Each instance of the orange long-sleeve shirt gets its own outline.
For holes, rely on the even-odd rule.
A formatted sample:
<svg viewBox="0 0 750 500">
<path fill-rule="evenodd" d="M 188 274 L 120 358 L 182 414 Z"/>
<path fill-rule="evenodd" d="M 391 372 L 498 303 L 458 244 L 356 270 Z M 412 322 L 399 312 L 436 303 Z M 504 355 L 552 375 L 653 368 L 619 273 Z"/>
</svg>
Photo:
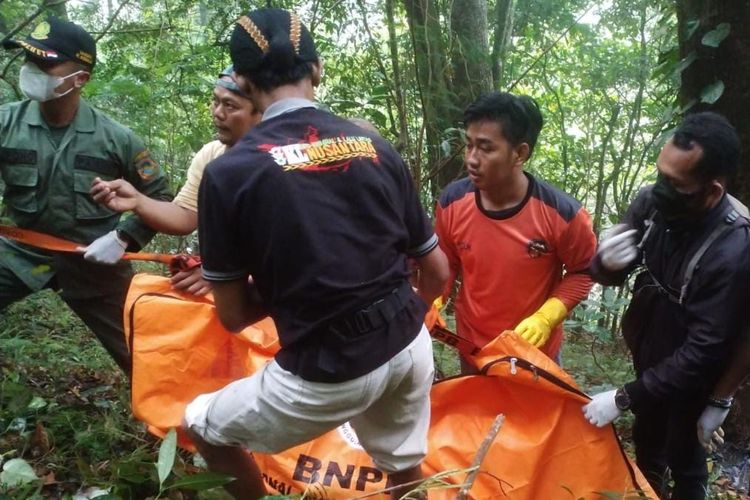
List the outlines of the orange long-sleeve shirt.
<svg viewBox="0 0 750 500">
<path fill-rule="evenodd" d="M 441 194 L 436 212 L 436 230 L 442 247 L 449 259 L 452 277 L 449 283 L 448 293 L 460 274 L 461 284 L 455 306 L 458 333 L 482 347 L 504 330 L 514 329 L 520 321 L 534 313 L 547 299 L 555 297 L 562 301 L 569 311 L 587 296 L 593 284 L 586 270 L 596 251 L 596 240 L 589 215 L 579 202 L 556 188 L 527 174 L 530 182 L 526 197 L 518 206 L 502 211 L 487 211 L 481 205 L 479 193 L 468 178 L 451 183 Z M 558 325 L 542 349 L 551 358 L 557 358 L 562 342 L 562 325 Z"/>
</svg>

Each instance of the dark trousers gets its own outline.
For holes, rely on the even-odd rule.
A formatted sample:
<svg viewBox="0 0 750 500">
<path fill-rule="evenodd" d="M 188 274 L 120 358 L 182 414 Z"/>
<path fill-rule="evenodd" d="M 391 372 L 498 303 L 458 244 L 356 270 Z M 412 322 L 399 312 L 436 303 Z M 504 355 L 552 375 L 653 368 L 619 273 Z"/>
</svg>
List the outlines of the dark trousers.
<svg viewBox="0 0 750 500">
<path fill-rule="evenodd" d="M 697 398 L 690 401 L 652 404 L 636 413 L 633 431 L 633 439 L 635 444 L 637 465 L 660 497 L 675 500 L 705 500 L 708 474 L 706 463 L 706 455 L 697 438 L 697 420 L 705 405 L 705 398 Z M 669 496 L 667 468 L 671 473 L 674 485 Z"/>
<path fill-rule="evenodd" d="M 61 293 L 61 297 L 92 331 L 110 355 L 126 374 L 130 374 L 130 358 L 125 341 L 123 326 L 123 307 L 129 285 L 130 277 L 121 273 L 112 273 L 111 280 L 107 286 L 94 290 L 84 298 L 77 298 Z M 11 304 L 29 295 L 35 293 L 9 269 L 0 264 L 0 312 Z M 58 289 L 57 282 L 54 278 L 46 288 Z"/>
</svg>

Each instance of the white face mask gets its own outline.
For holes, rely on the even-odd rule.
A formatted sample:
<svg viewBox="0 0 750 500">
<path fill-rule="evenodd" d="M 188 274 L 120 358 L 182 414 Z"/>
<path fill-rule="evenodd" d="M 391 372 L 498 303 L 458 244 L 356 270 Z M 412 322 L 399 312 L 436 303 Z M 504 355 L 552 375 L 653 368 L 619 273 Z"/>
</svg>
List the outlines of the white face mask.
<svg viewBox="0 0 750 500">
<path fill-rule="evenodd" d="M 28 98 L 40 102 L 44 102 L 62 97 L 72 91 L 74 87 L 72 87 L 63 93 L 58 93 L 54 90 L 61 85 L 65 80 L 80 73 L 87 73 L 82 70 L 72 73 L 64 77 L 54 76 L 48 75 L 32 62 L 25 62 L 20 71 L 19 82 L 21 90 Z"/>
</svg>

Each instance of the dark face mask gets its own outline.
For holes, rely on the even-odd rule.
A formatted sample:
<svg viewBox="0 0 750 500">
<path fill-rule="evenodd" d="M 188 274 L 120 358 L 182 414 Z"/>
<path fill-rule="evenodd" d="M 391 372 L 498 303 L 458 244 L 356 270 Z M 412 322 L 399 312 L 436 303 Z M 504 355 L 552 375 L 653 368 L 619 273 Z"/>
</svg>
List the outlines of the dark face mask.
<svg viewBox="0 0 750 500">
<path fill-rule="evenodd" d="M 702 211 L 702 203 L 705 191 L 703 188 L 691 193 L 683 193 L 675 189 L 669 181 L 659 173 L 652 192 L 655 208 L 663 215 L 666 220 L 676 220 L 685 219 L 695 215 Z"/>
</svg>

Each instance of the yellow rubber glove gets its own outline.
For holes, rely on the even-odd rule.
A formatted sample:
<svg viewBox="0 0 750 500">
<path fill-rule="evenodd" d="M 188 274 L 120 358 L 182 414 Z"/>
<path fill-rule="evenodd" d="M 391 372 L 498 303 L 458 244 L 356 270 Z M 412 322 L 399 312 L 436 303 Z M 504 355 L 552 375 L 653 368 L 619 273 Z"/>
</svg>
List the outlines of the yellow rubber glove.
<svg viewBox="0 0 750 500">
<path fill-rule="evenodd" d="M 545 302 L 535 313 L 521 321 L 514 329 L 519 335 L 533 345 L 538 348 L 542 347 L 548 340 L 551 334 L 552 329 L 562 322 L 568 312 L 566 307 L 559 299 L 552 297 Z"/>
</svg>

